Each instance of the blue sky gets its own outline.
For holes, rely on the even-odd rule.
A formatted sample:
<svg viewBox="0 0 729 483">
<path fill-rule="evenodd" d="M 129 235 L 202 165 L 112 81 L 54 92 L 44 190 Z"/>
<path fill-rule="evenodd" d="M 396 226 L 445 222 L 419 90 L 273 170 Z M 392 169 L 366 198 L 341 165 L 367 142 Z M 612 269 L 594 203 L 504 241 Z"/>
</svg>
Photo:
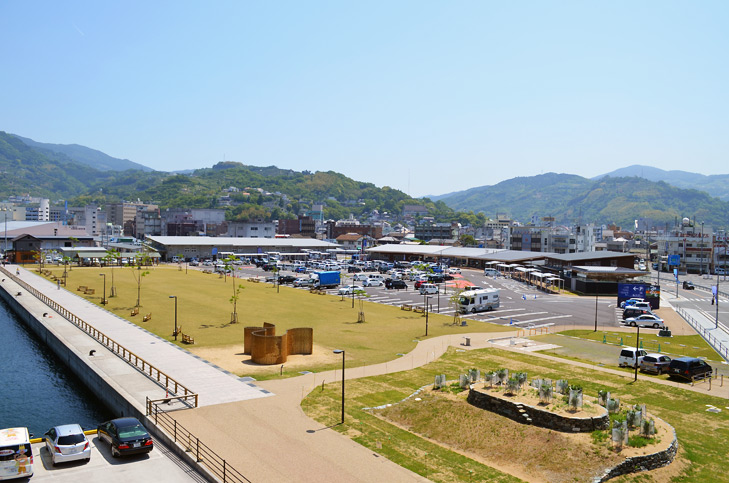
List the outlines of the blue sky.
<svg viewBox="0 0 729 483">
<path fill-rule="evenodd" d="M 208 167 L 224 159 L 259 166 L 273 165 L 296 170 L 337 171 L 355 179 L 400 189 L 414 196 L 445 193 L 551 171 L 593 176 L 635 163 L 710 174 L 729 173 L 729 62 L 729 3 L 705 1 L 517 2 L 462 1 L 278 2 L 243 1 L 219 2 L 73 2 L 5 0 L 0 3 L 0 129 L 44 142 L 84 145 L 164 171 Z"/>
</svg>

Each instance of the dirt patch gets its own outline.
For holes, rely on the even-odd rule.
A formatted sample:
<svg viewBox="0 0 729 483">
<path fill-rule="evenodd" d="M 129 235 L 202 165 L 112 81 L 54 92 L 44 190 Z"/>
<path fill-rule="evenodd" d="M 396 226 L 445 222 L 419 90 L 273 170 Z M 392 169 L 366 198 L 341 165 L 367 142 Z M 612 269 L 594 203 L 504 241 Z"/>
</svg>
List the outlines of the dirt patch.
<svg viewBox="0 0 729 483">
<path fill-rule="evenodd" d="M 249 376 L 278 374 L 281 370 L 281 365 L 261 365 L 253 363 L 250 356 L 243 354 L 243 348 L 241 344 L 218 347 L 193 347 L 187 348 L 190 352 L 214 364 L 239 376 Z M 335 354 L 330 349 L 314 344 L 312 355 L 289 355 L 287 361 L 283 364 L 286 371 L 303 371 L 315 366 L 321 367 L 326 364 L 334 364 L 341 361 L 341 355 Z"/>
<path fill-rule="evenodd" d="M 654 443 L 642 448 L 624 448 L 618 452 L 611 448 L 608 440 L 593 437 L 591 433 L 563 433 L 547 429 L 521 424 L 496 414 L 473 407 L 464 400 L 466 392 L 456 395 L 445 393 L 426 392 L 417 400 L 413 398 L 388 408 L 374 412 L 375 415 L 402 428 L 482 463 L 527 481 L 544 482 L 587 481 L 630 456 L 647 454 L 666 449 L 672 440 L 672 430 L 660 420 L 655 420 L 657 433 L 653 439 Z"/>
</svg>

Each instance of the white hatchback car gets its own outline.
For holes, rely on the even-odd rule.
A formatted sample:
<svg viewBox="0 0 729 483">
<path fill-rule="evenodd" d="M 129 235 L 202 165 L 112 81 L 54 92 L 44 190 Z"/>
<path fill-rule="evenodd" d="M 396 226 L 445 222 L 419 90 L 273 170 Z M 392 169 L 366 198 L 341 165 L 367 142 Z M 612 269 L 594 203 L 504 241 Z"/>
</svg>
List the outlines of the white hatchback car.
<svg viewBox="0 0 729 483">
<path fill-rule="evenodd" d="M 652 314 L 641 314 L 640 316 L 628 318 L 623 321 L 626 325 L 632 326 L 649 327 L 659 329 L 664 329 L 665 327 L 664 321 L 660 318 Z"/>
<path fill-rule="evenodd" d="M 91 450 L 89 442 L 80 425 L 78 424 L 70 424 L 53 427 L 46 433 L 44 438 L 48 452 L 51 456 L 52 465 L 68 462 L 82 460 L 89 461 L 91 456 Z"/>
</svg>

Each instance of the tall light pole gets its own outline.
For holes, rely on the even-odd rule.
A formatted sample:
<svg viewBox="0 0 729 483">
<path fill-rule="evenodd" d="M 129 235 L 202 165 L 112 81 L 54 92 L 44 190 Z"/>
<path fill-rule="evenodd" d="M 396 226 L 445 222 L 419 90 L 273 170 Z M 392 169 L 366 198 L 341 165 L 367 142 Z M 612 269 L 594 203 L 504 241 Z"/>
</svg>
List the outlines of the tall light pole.
<svg viewBox="0 0 729 483">
<path fill-rule="evenodd" d="M 595 302 L 595 315 L 594 328 L 594 332 L 597 332 L 598 326 L 598 283 L 599 282 L 595 281 L 595 293 L 596 297 Z"/>
<path fill-rule="evenodd" d="M 425 303 L 425 334 L 426 338 L 428 336 L 429 306 L 429 300 L 432 298 L 424 295 Z"/>
<path fill-rule="evenodd" d="M 639 362 L 639 354 L 638 354 L 640 342 L 639 336 L 640 332 L 640 324 L 636 322 L 637 334 L 636 346 L 635 359 L 635 371 L 634 382 L 637 381 L 638 370 Z"/>
<path fill-rule="evenodd" d="M 341 412 L 341 424 L 344 424 L 345 416 L 345 350 L 336 349 L 336 350 L 332 351 L 336 354 L 342 354 L 342 391 Z"/>
<path fill-rule="evenodd" d="M 177 325 L 177 296 L 175 295 L 170 295 L 169 298 L 174 298 L 175 300 L 175 310 L 174 321 L 175 325 L 174 334 L 174 340 L 177 341 L 177 336 L 178 332 Z"/>
<path fill-rule="evenodd" d="M 106 303 L 106 274 L 103 273 L 99 274 L 99 275 L 103 277 L 104 281 L 103 282 L 103 288 L 102 301 L 102 305 L 105 305 Z"/>
</svg>

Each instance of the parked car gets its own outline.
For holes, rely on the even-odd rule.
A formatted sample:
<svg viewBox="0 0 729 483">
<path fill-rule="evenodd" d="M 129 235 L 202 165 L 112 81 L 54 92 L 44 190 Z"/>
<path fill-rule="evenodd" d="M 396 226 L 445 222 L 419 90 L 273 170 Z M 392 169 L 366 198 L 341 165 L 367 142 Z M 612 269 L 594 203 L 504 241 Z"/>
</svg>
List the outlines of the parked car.
<svg viewBox="0 0 729 483">
<path fill-rule="evenodd" d="M 350 273 L 358 273 L 362 272 L 362 269 L 360 267 L 354 266 L 349 266 L 347 270 L 349 274 Z"/>
<path fill-rule="evenodd" d="M 623 320 L 630 318 L 636 317 L 645 314 L 651 314 L 652 311 L 641 308 L 629 307 L 624 309 L 622 317 Z"/>
<path fill-rule="evenodd" d="M 692 282 L 688 281 L 683 281 L 682 286 L 683 289 L 686 290 L 694 290 L 695 288 L 694 284 Z"/>
<path fill-rule="evenodd" d="M 391 279 L 386 279 L 385 282 L 385 288 L 388 289 L 403 289 L 407 290 L 408 288 L 407 284 L 403 281 L 398 279 L 393 280 Z"/>
<path fill-rule="evenodd" d="M 703 360 L 701 359 L 690 357 L 683 357 L 674 359 L 669 363 L 668 373 L 669 377 L 676 377 L 685 379 L 689 381 L 700 378 L 704 378 L 711 375 L 713 370 L 711 366 Z"/>
<path fill-rule="evenodd" d="M 338 295 L 350 295 L 357 292 L 362 290 L 362 287 L 355 285 L 346 285 L 348 286 L 340 287 L 338 291 Z"/>
<path fill-rule="evenodd" d="M 44 438 L 47 450 L 51 457 L 51 462 L 53 466 L 60 463 L 83 460 L 89 462 L 91 455 L 91 450 L 89 442 L 83 430 L 79 424 L 70 424 L 66 425 L 55 426 L 45 433 Z"/>
<path fill-rule="evenodd" d="M 649 353 L 644 356 L 640 363 L 640 371 L 654 373 L 659 375 L 667 371 L 671 362 L 671 358 L 665 355 L 654 353 Z"/>
<path fill-rule="evenodd" d="M 296 280 L 296 276 L 286 275 L 278 277 L 278 283 L 281 284 L 291 284 Z"/>
<path fill-rule="evenodd" d="M 461 269 L 457 267 L 451 267 L 448 269 L 448 273 L 453 274 L 461 274 Z"/>
<path fill-rule="evenodd" d="M 118 457 L 122 455 L 130 455 L 150 452 L 153 448 L 153 440 L 145 428 L 137 419 L 130 417 L 126 417 L 113 420 L 99 424 L 97 433 L 100 440 L 110 443 L 112 457 Z"/>
<path fill-rule="evenodd" d="M 363 282 L 363 286 L 367 287 L 378 286 L 383 286 L 384 284 L 383 280 L 376 278 L 368 278 Z"/>
<path fill-rule="evenodd" d="M 620 307 L 622 308 L 626 308 L 635 304 L 636 303 L 641 302 L 645 302 L 645 300 L 641 298 L 630 298 L 620 303 Z"/>
<path fill-rule="evenodd" d="M 643 359 L 648 352 L 642 349 L 628 348 L 623 348 L 620 353 L 618 363 L 619 367 L 630 367 L 635 368 Z"/>
<path fill-rule="evenodd" d="M 313 286 L 315 282 L 315 280 L 308 278 L 297 278 L 293 281 L 293 285 L 296 287 L 306 287 Z"/>
<path fill-rule="evenodd" d="M 665 328 L 664 320 L 652 314 L 641 314 L 641 315 L 634 317 L 629 318 L 624 320 L 623 323 L 634 327 L 637 326 L 644 327 L 661 328 L 659 329 Z"/>
<path fill-rule="evenodd" d="M 429 283 L 424 283 L 419 286 L 419 291 L 421 295 L 427 295 L 436 294 L 440 293 L 438 288 L 435 284 Z"/>
</svg>

